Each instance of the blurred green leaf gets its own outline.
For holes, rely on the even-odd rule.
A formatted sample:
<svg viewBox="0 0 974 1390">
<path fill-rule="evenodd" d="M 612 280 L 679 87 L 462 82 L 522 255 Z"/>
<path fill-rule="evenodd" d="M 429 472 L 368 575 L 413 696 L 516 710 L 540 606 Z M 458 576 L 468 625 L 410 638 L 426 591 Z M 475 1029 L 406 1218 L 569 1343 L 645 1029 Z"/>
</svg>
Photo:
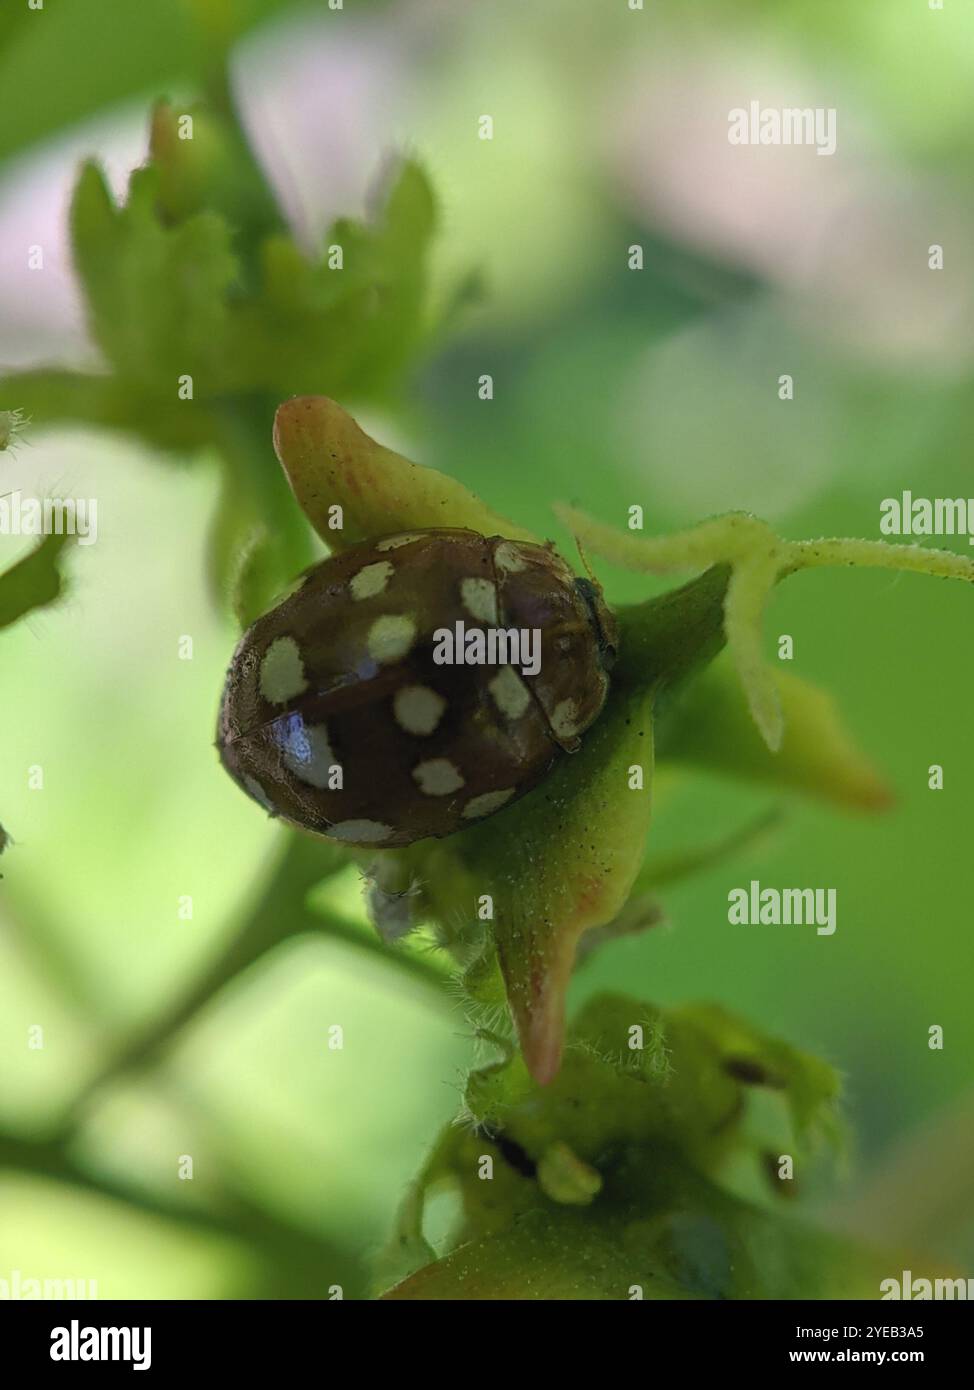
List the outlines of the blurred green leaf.
<svg viewBox="0 0 974 1390">
<path fill-rule="evenodd" d="M 235 571 L 230 580 L 232 608 L 242 631 L 267 610 L 279 587 L 279 577 L 266 529 L 258 525 L 242 541 L 234 552 Z"/>
<path fill-rule="evenodd" d="M 664 921 L 665 913 L 658 895 L 661 890 L 708 869 L 745 849 L 750 849 L 781 823 L 781 816 L 774 810 L 716 840 L 668 854 L 647 856 L 636 878 L 624 907 L 612 920 L 600 927 L 589 930 L 579 942 L 576 962 L 579 968 L 595 956 L 602 945 L 623 937 L 644 932 Z"/>
<path fill-rule="evenodd" d="M 9 0 L 0 13 L 0 159 L 106 108 L 187 80 L 199 84 L 214 97 L 226 98 L 223 75 L 229 48 L 250 29 L 302 4 L 304 0 L 140 0 L 136 9 L 130 0 L 46 0 L 43 9 L 30 10 Z"/>
<path fill-rule="evenodd" d="M 234 318 L 232 353 L 236 389 L 263 389 L 283 396 L 327 391 L 336 396 L 383 397 L 398 384 L 404 372 L 431 343 L 434 327 L 428 305 L 427 253 L 436 227 L 432 191 L 424 173 L 413 161 L 405 161 L 393 171 L 378 217 L 370 224 L 341 219 L 330 230 L 319 254 L 310 258 L 284 232 L 261 243 L 260 285 L 252 298 L 240 304 Z"/>
<path fill-rule="evenodd" d="M 237 262 L 231 251 L 231 235 L 225 220 L 205 210 L 170 228 L 161 225 L 157 213 L 158 173 L 151 167 L 133 173 L 126 205 L 116 208 L 100 168 L 90 163 L 83 167 L 72 202 L 71 225 L 75 262 L 85 292 L 92 334 L 121 378 L 139 383 L 144 392 L 157 395 L 161 403 L 177 402 L 181 376 L 193 377 L 193 397 L 219 395 L 228 387 L 229 307 L 226 299 L 237 277 Z"/>
<path fill-rule="evenodd" d="M 783 816 L 776 810 L 771 810 L 714 841 L 664 855 L 648 857 L 641 869 L 633 892 L 647 893 L 658 891 L 718 864 L 744 850 L 753 850 L 756 845 L 780 827 Z M 658 762 L 662 761 L 661 749 L 657 748 Z"/>
<path fill-rule="evenodd" d="M 26 0 L 23 6 L 3 5 L 3 56 L 0 65 L 0 159 L 111 104 L 119 103 L 192 70 L 200 53 L 190 8 L 179 0 L 141 0 L 136 13 L 129 0 L 48 0 L 43 9 L 27 11 Z"/>
<path fill-rule="evenodd" d="M 755 725 L 730 655 L 725 652 L 674 701 L 660 727 L 659 759 L 798 791 L 842 806 L 869 811 L 883 810 L 892 803 L 888 786 L 846 730 L 832 696 L 786 670 L 773 673 L 784 716 L 784 737 L 780 752 L 772 754 Z"/>
<path fill-rule="evenodd" d="M 397 169 L 376 224 L 338 223 L 321 255 L 310 259 L 287 233 L 271 195 L 235 125 L 203 108 L 192 108 L 194 139 L 180 140 L 176 110 L 162 102 L 152 116 L 152 162 L 132 174 L 127 201 L 118 207 L 97 164 L 84 165 L 71 204 L 71 230 L 76 268 L 83 284 L 92 334 L 116 372 L 116 386 L 95 388 L 93 406 L 62 388 L 62 406 L 123 421 L 151 438 L 207 436 L 203 426 L 174 429 L 173 417 L 226 408 L 241 397 L 266 399 L 327 386 L 365 396 L 387 393 L 430 339 L 426 253 L 435 225 L 432 194 L 422 170 L 408 161 Z M 53 390 L 45 404 L 52 413 L 58 401 Z M 192 396 L 186 395 L 186 377 L 192 378 Z"/>
<path fill-rule="evenodd" d="M 71 539 L 67 534 L 54 534 L 46 537 L 26 556 L 0 575 L 0 629 L 9 626 L 28 613 L 57 600 L 63 592 L 64 581 L 60 566 L 62 552 Z"/>
</svg>

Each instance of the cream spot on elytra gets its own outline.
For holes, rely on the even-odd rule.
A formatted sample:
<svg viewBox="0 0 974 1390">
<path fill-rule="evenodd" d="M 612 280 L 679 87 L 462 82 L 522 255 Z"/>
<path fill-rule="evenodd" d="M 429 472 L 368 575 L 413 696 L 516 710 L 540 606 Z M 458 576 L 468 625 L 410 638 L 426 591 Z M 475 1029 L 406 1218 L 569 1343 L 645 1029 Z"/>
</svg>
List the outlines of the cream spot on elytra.
<svg viewBox="0 0 974 1390">
<path fill-rule="evenodd" d="M 381 552 L 389 551 L 410 544 L 422 538 L 418 533 L 407 533 L 401 535 L 389 537 L 383 540 L 377 542 L 375 548 Z"/>
<path fill-rule="evenodd" d="M 265 653 L 260 666 L 259 682 L 260 692 L 267 701 L 277 704 L 283 704 L 309 689 L 298 644 L 292 637 L 282 636 L 272 642 Z"/>
<path fill-rule="evenodd" d="M 464 779 L 453 763 L 443 757 L 422 762 L 415 767 L 412 774 L 423 793 L 432 796 L 448 795 L 464 786 Z"/>
<path fill-rule="evenodd" d="M 495 548 L 493 557 L 495 568 L 502 571 L 513 573 L 522 572 L 528 567 L 518 548 L 513 542 L 504 541 Z"/>
<path fill-rule="evenodd" d="M 330 826 L 325 833 L 329 836 L 348 843 L 372 844 L 381 842 L 391 837 L 394 832 L 392 828 L 385 824 L 366 819 L 344 821 Z"/>
<path fill-rule="evenodd" d="M 577 706 L 575 700 L 567 699 L 557 704 L 550 718 L 550 725 L 555 736 L 559 738 L 573 738 L 577 733 Z"/>
<path fill-rule="evenodd" d="M 332 769 L 338 766 L 331 748 L 327 729 L 324 724 L 306 726 L 300 716 L 296 715 L 286 720 L 286 727 L 281 730 L 277 737 L 282 749 L 282 762 L 302 782 L 321 789 L 327 788 Z"/>
<path fill-rule="evenodd" d="M 488 624 L 497 624 L 497 598 L 496 587 L 492 581 L 481 578 L 465 578 L 460 583 L 461 600 L 468 613 L 478 621 Z"/>
<path fill-rule="evenodd" d="M 355 574 L 350 581 L 349 587 L 352 598 L 358 602 L 382 593 L 386 588 L 394 572 L 394 567 L 391 562 L 381 561 L 364 567 Z"/>
<path fill-rule="evenodd" d="M 394 711 L 397 722 L 408 733 L 419 736 L 426 736 L 434 731 L 446 707 L 446 700 L 436 692 L 427 687 L 419 685 L 409 685 L 399 690 L 394 697 Z"/>
<path fill-rule="evenodd" d="M 515 795 L 515 787 L 501 790 L 485 793 L 472 798 L 464 807 L 462 813 L 463 818 L 478 818 L 486 816 L 497 810 Z"/>
<path fill-rule="evenodd" d="M 377 663 L 386 664 L 399 660 L 409 652 L 416 638 L 417 631 L 415 622 L 411 617 L 404 615 L 384 615 L 373 622 L 367 634 L 366 643 L 369 654 Z"/>
<path fill-rule="evenodd" d="M 504 666 L 488 684 L 488 691 L 501 713 L 510 719 L 518 719 L 525 713 L 531 701 L 530 693 L 525 683 L 512 666 Z"/>
</svg>

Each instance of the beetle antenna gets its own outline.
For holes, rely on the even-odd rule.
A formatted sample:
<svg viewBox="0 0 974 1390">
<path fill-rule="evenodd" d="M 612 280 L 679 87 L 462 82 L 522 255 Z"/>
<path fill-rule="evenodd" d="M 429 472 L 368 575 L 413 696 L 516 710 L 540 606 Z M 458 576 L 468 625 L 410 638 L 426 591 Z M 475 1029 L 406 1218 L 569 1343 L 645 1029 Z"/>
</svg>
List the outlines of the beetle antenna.
<svg viewBox="0 0 974 1390">
<path fill-rule="evenodd" d="M 580 539 L 578 535 L 574 533 L 573 537 L 582 564 L 589 578 L 594 584 L 598 585 L 598 579 L 588 560 Z"/>
</svg>

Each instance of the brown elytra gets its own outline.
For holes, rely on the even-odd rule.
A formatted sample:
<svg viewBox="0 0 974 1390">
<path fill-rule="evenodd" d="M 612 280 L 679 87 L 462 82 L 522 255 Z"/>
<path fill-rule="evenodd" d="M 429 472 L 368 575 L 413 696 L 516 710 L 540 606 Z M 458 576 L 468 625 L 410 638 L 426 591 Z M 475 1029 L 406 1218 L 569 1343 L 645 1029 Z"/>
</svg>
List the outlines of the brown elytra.
<svg viewBox="0 0 974 1390">
<path fill-rule="evenodd" d="M 604 705 L 616 639 L 614 623 L 594 583 L 577 579 L 553 548 L 456 529 L 431 529 L 374 539 L 328 558 L 310 570 L 298 589 L 253 624 L 238 644 L 227 676 L 219 719 L 218 745 L 223 763 L 235 780 L 267 810 L 298 826 L 352 844 L 391 847 L 449 834 L 501 809 L 535 786 L 563 753 L 574 751 Z"/>
</svg>

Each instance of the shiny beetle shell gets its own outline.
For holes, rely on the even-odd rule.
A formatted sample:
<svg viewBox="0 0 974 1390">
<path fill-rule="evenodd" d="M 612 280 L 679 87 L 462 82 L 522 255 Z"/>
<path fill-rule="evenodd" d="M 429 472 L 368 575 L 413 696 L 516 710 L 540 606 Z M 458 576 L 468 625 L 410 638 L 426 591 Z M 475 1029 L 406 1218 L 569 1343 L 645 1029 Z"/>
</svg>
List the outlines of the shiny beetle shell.
<svg viewBox="0 0 974 1390">
<path fill-rule="evenodd" d="M 536 785 L 563 752 L 572 752 L 605 704 L 616 629 L 596 584 L 577 578 L 552 548 L 456 529 L 429 529 L 371 540 L 326 559 L 309 571 L 298 589 L 253 624 L 238 644 L 227 676 L 219 719 L 218 748 L 227 772 L 265 809 L 305 829 L 353 844 L 391 847 L 450 834 L 504 807 Z M 437 664 L 437 636 L 460 623 L 467 633 L 517 629 L 535 632 L 541 661 L 537 675 L 524 674 L 519 664 Z"/>
</svg>

